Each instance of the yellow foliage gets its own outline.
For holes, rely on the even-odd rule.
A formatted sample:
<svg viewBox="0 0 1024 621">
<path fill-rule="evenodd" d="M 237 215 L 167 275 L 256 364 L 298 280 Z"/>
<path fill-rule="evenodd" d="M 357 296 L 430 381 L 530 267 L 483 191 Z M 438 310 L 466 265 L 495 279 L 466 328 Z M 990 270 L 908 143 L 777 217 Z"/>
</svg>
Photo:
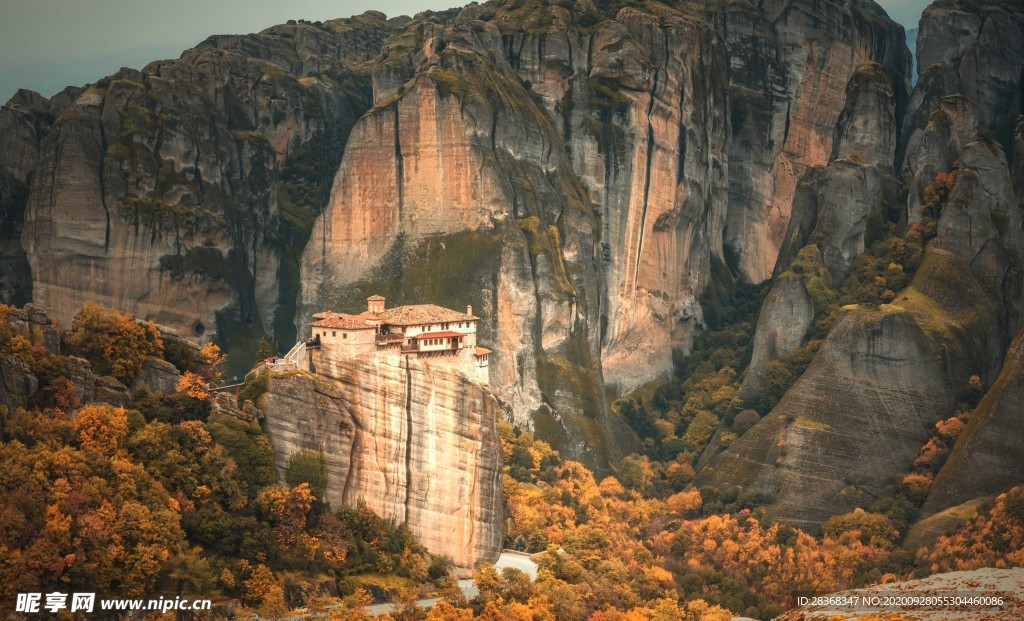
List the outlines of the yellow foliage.
<svg viewBox="0 0 1024 621">
<path fill-rule="evenodd" d="M 206 388 L 202 378 L 198 375 L 187 370 L 179 379 L 176 389 L 179 394 L 195 399 L 202 400 L 208 399 L 210 395 Z"/>
<path fill-rule="evenodd" d="M 124 409 L 104 404 L 83 406 L 76 414 L 73 425 L 74 430 L 79 441 L 83 447 L 97 450 L 107 455 L 113 455 L 119 451 L 127 435 L 128 429 L 127 415 Z"/>
</svg>

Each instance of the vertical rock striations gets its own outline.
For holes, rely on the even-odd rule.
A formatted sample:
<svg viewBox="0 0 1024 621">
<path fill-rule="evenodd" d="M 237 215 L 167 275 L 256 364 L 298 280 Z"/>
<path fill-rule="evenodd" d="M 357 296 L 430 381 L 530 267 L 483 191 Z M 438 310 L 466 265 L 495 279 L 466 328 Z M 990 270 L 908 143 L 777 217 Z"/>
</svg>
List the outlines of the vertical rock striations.
<svg viewBox="0 0 1024 621">
<path fill-rule="evenodd" d="M 347 360 L 333 359 L 323 350 L 312 353 L 318 375 L 297 371 L 275 374 L 262 403 L 265 430 L 274 448 L 275 464 L 283 479 L 292 458 L 301 451 L 310 451 L 322 458 L 327 476 L 325 499 L 336 507 L 364 502 L 377 513 L 407 524 L 420 542 L 433 552 L 451 555 L 458 567 L 471 568 L 478 562 L 495 562 L 502 544 L 503 504 L 501 492 L 501 446 L 497 431 L 498 411 L 495 399 L 483 386 L 442 363 L 433 364 L 395 353 L 383 358 L 372 353 Z"/>
<path fill-rule="evenodd" d="M 1021 205 L 1012 184 L 1002 127 L 1020 114 L 1020 66 L 1019 55 L 1021 14 L 1011 7 L 959 2 L 935 3 L 924 15 L 918 46 L 923 71 L 896 142 L 880 140 L 888 157 L 893 143 L 901 145 L 896 168 L 909 184 L 904 221 L 932 238 L 910 286 L 879 308 L 855 307 L 842 310 L 810 367 L 768 415 L 699 474 L 698 482 L 765 493 L 774 497 L 768 511 L 780 519 L 812 527 L 834 514 L 870 504 L 884 486 L 906 474 L 931 425 L 954 412 L 954 391 L 977 373 L 987 385 L 998 375 L 1010 337 L 1020 331 L 1024 253 Z M 877 203 L 850 200 L 840 188 L 871 187 L 871 182 L 846 183 L 816 192 L 834 172 L 854 169 L 872 146 L 838 127 L 835 147 L 851 152 L 819 173 L 808 174 L 807 200 L 798 196 L 778 269 L 786 256 L 795 256 L 775 287 L 782 287 L 793 271 L 821 275 L 820 264 L 833 276 L 843 277 L 851 259 L 863 249 Z M 978 479 L 962 466 L 969 457 L 958 445 L 959 457 L 941 474 L 927 511 L 939 511 L 965 500 L 965 481 Z M 1007 415 L 995 407 L 1003 388 L 990 395 L 973 432 L 961 437 L 962 446 L 980 442 L 995 428 L 1007 429 Z M 755 362 L 768 356 L 780 340 L 769 321 L 756 337 Z M 944 199 L 931 199 L 928 214 L 919 209 L 941 172 L 956 175 Z M 761 323 L 800 305 L 765 305 Z M 824 224 L 822 205 L 832 201 L 832 221 Z M 858 125 L 844 112 L 843 118 L 850 128 Z M 798 251 L 806 238 L 818 243 Z M 797 341 L 788 333 L 785 343 Z"/>
<path fill-rule="evenodd" d="M 880 64 L 869 62 L 858 67 L 847 87 L 846 103 L 835 131 L 832 158 L 826 166 L 809 168 L 802 176 L 792 204 L 792 214 L 775 269 L 777 278 L 762 308 L 755 334 L 752 358 L 741 389 L 743 398 L 753 398 L 760 390 L 762 374 L 770 361 L 791 352 L 804 343 L 816 317 L 826 310 L 849 273 L 853 260 L 865 251 L 871 235 L 876 236 L 901 198 L 899 183 L 892 177 L 896 140 L 896 96 L 893 79 Z"/>
<path fill-rule="evenodd" d="M 469 6 L 447 21 L 421 14 L 390 39 L 374 64 L 375 105 L 356 127 L 336 179 L 329 206 L 316 226 L 303 260 L 303 315 L 328 306 L 351 307 L 375 291 L 397 301 L 444 300 L 468 278 L 475 283 L 468 300 L 493 319 L 481 331 L 496 336 L 492 384 L 521 424 L 533 425 L 568 454 L 596 466 L 618 453 L 601 439 L 611 433 L 629 437 L 605 411 L 602 383 L 624 391 L 670 371 L 672 348 L 686 349 L 703 320 L 698 300 L 709 281 L 713 262 L 727 263 L 723 231 L 760 236 L 757 224 L 730 226 L 730 191 L 742 214 L 784 212 L 777 240 L 740 249 L 745 273 L 766 277 L 774 264 L 792 199 L 764 186 L 750 208 L 749 170 L 730 166 L 750 152 L 769 163 L 782 153 L 801 167 L 825 162 L 849 80 L 862 60 L 877 60 L 890 76 L 891 115 L 904 104 L 909 56 L 902 44 L 902 30 L 866 4 L 843 6 L 798 1 L 761 11 L 748 5 L 734 18 L 697 4 L 610 8 L 585 1 L 546 4 L 518 0 Z M 737 143 L 732 130 L 754 114 L 730 86 L 739 54 L 755 66 L 771 66 L 779 81 L 759 84 L 756 98 L 778 133 L 753 145 Z M 730 27 L 734 20 L 751 20 L 770 33 L 771 46 L 751 48 Z M 793 53 L 802 37 L 812 37 L 814 54 Z"/>
<path fill-rule="evenodd" d="M 297 253 L 326 197 L 325 177 L 336 167 L 350 126 L 369 104 L 369 83 L 361 66 L 390 29 L 380 13 L 323 24 L 293 24 L 242 37 L 212 37 L 175 60 L 153 62 L 141 71 L 124 69 L 79 92 L 61 94 L 35 114 L 38 154 L 28 176 L 22 240 L 31 270 L 33 299 L 67 321 L 87 298 L 124 309 L 193 337 L 216 333 L 234 348 L 277 327 L 282 340 L 290 340 L 298 269 Z M 4 161 L 5 169 L 17 173 L 20 168 Z"/>
<path fill-rule="evenodd" d="M 711 20 L 731 51 L 730 106 L 733 133 L 728 148 L 730 170 L 729 215 L 725 240 L 738 272 L 755 283 L 771 277 L 786 231 L 800 178 L 808 167 L 826 165 L 833 150 L 834 135 L 851 78 L 865 60 L 879 63 L 892 80 L 895 119 L 901 119 L 907 104 L 911 61 L 902 27 L 888 19 L 878 6 L 871 2 L 803 2 L 799 0 L 774 0 L 759 3 L 747 2 L 711 3 Z"/>
<path fill-rule="evenodd" d="M 835 147 L 870 161 L 900 138 L 857 142 L 849 135 L 875 126 L 839 117 L 848 99 L 869 101 L 887 97 L 896 120 L 903 116 L 910 59 L 901 28 L 868 1 L 794 0 L 671 3 L 503 0 L 392 20 L 373 12 L 346 20 L 276 26 L 256 35 L 212 37 L 178 59 L 120 72 L 84 89 L 72 89 L 45 103 L 24 95 L 5 109 L 0 131 L 10 148 L 0 163 L 0 202 L 12 225 L 0 238 L 1 294 L 13 300 L 19 290 L 67 319 L 87 296 L 197 337 L 214 333 L 238 349 L 255 349 L 255 337 L 273 332 L 280 343 L 289 343 L 312 311 L 349 307 L 375 292 L 398 302 L 435 302 L 455 307 L 471 303 L 487 319 L 480 332 L 495 348 L 492 384 L 519 424 L 533 427 L 570 456 L 597 467 L 637 448 L 632 432 L 606 408 L 605 385 L 623 392 L 671 371 L 671 350 L 686 349 L 704 322 L 699 301 L 717 265 L 755 282 L 772 274 L 805 169 L 826 164 Z M 891 80 L 848 92 L 847 86 L 867 60 Z M 876 130 L 889 132 L 890 110 L 883 110 Z M 854 236 L 840 253 L 844 257 L 861 243 Z M 832 248 L 820 247 L 831 269 Z"/>
</svg>

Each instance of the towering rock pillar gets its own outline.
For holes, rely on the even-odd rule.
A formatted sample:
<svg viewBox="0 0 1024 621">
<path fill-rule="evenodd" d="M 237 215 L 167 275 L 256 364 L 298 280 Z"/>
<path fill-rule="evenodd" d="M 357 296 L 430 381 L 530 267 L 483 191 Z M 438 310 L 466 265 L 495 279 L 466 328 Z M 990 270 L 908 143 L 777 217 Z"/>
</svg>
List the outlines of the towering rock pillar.
<svg viewBox="0 0 1024 621">
<path fill-rule="evenodd" d="M 365 503 L 378 514 L 407 524 L 417 539 L 433 553 L 450 555 L 459 568 L 471 568 L 479 562 L 495 562 L 501 548 L 504 507 L 501 490 L 501 448 L 497 428 L 499 414 L 496 399 L 474 380 L 443 363 L 432 363 L 409 356 L 372 353 L 344 359 L 331 355 L 327 348 L 313 351 L 313 364 L 318 373 L 292 372 L 275 375 L 263 402 L 266 431 L 274 449 L 275 465 L 282 479 L 299 453 L 316 455 L 324 463 L 327 476 L 325 499 L 335 507 Z"/>
</svg>

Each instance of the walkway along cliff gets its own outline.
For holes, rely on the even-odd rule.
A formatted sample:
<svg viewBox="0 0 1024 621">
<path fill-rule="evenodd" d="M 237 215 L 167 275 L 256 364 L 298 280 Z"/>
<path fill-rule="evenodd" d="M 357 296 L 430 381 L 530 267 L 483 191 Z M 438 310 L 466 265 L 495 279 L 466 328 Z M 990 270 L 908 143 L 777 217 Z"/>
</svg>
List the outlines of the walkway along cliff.
<svg viewBox="0 0 1024 621">
<path fill-rule="evenodd" d="M 476 346 L 475 319 L 470 312 L 462 313 L 432 305 L 404 306 L 385 310 L 383 297 L 373 296 L 366 312 L 356 315 L 328 312 L 315 314 L 311 341 L 299 345 L 283 362 L 271 365 L 269 389 L 261 399 L 265 429 L 273 446 L 275 465 L 282 479 L 302 462 L 317 464 L 326 476 L 324 498 L 335 507 L 363 502 L 379 514 L 408 524 L 414 535 L 433 553 L 450 555 L 460 569 L 497 560 L 502 540 L 501 449 L 497 428 L 499 414 L 496 400 L 486 387 L 487 350 Z"/>
</svg>

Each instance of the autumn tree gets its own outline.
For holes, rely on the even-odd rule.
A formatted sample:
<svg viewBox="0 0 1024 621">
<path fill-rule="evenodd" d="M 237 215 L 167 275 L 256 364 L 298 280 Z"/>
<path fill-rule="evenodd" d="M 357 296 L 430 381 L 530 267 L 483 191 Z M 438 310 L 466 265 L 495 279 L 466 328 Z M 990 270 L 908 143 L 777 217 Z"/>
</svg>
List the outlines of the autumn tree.
<svg viewBox="0 0 1024 621">
<path fill-rule="evenodd" d="M 139 323 L 133 316 L 116 312 L 88 301 L 85 306 L 76 314 L 66 341 L 72 351 L 88 359 L 100 374 L 111 375 L 129 386 L 141 370 L 147 358 L 151 356 L 159 356 L 163 350 L 163 344 L 159 331 L 152 322 Z"/>
<path fill-rule="evenodd" d="M 244 582 L 247 599 L 254 605 L 260 617 L 275 620 L 284 617 L 289 610 L 284 601 L 284 589 L 283 580 L 275 576 L 269 568 L 262 564 L 258 564 L 254 569 L 249 579 Z"/>
<path fill-rule="evenodd" d="M 126 413 L 124 409 L 104 404 L 95 404 L 84 407 L 77 412 L 74 419 L 74 430 L 79 441 L 84 448 L 90 448 L 111 456 L 118 452 L 123 444 L 128 432 L 128 422 Z"/>
<path fill-rule="evenodd" d="M 216 382 L 221 378 L 223 365 L 228 357 L 222 353 L 218 345 L 212 342 L 208 342 L 200 349 L 199 356 L 200 364 L 198 373 L 205 383 L 212 384 Z"/>
<path fill-rule="evenodd" d="M 207 390 L 205 382 L 200 375 L 190 372 L 186 372 L 180 376 L 175 390 L 182 396 L 197 400 L 206 400 L 210 396 Z"/>
<path fill-rule="evenodd" d="M 1016 487 L 998 496 L 991 504 L 983 507 L 960 528 L 952 534 L 941 537 L 932 545 L 919 549 L 917 553 L 917 563 L 932 573 L 977 569 L 981 567 L 1024 567 L 1024 487 Z"/>
</svg>

